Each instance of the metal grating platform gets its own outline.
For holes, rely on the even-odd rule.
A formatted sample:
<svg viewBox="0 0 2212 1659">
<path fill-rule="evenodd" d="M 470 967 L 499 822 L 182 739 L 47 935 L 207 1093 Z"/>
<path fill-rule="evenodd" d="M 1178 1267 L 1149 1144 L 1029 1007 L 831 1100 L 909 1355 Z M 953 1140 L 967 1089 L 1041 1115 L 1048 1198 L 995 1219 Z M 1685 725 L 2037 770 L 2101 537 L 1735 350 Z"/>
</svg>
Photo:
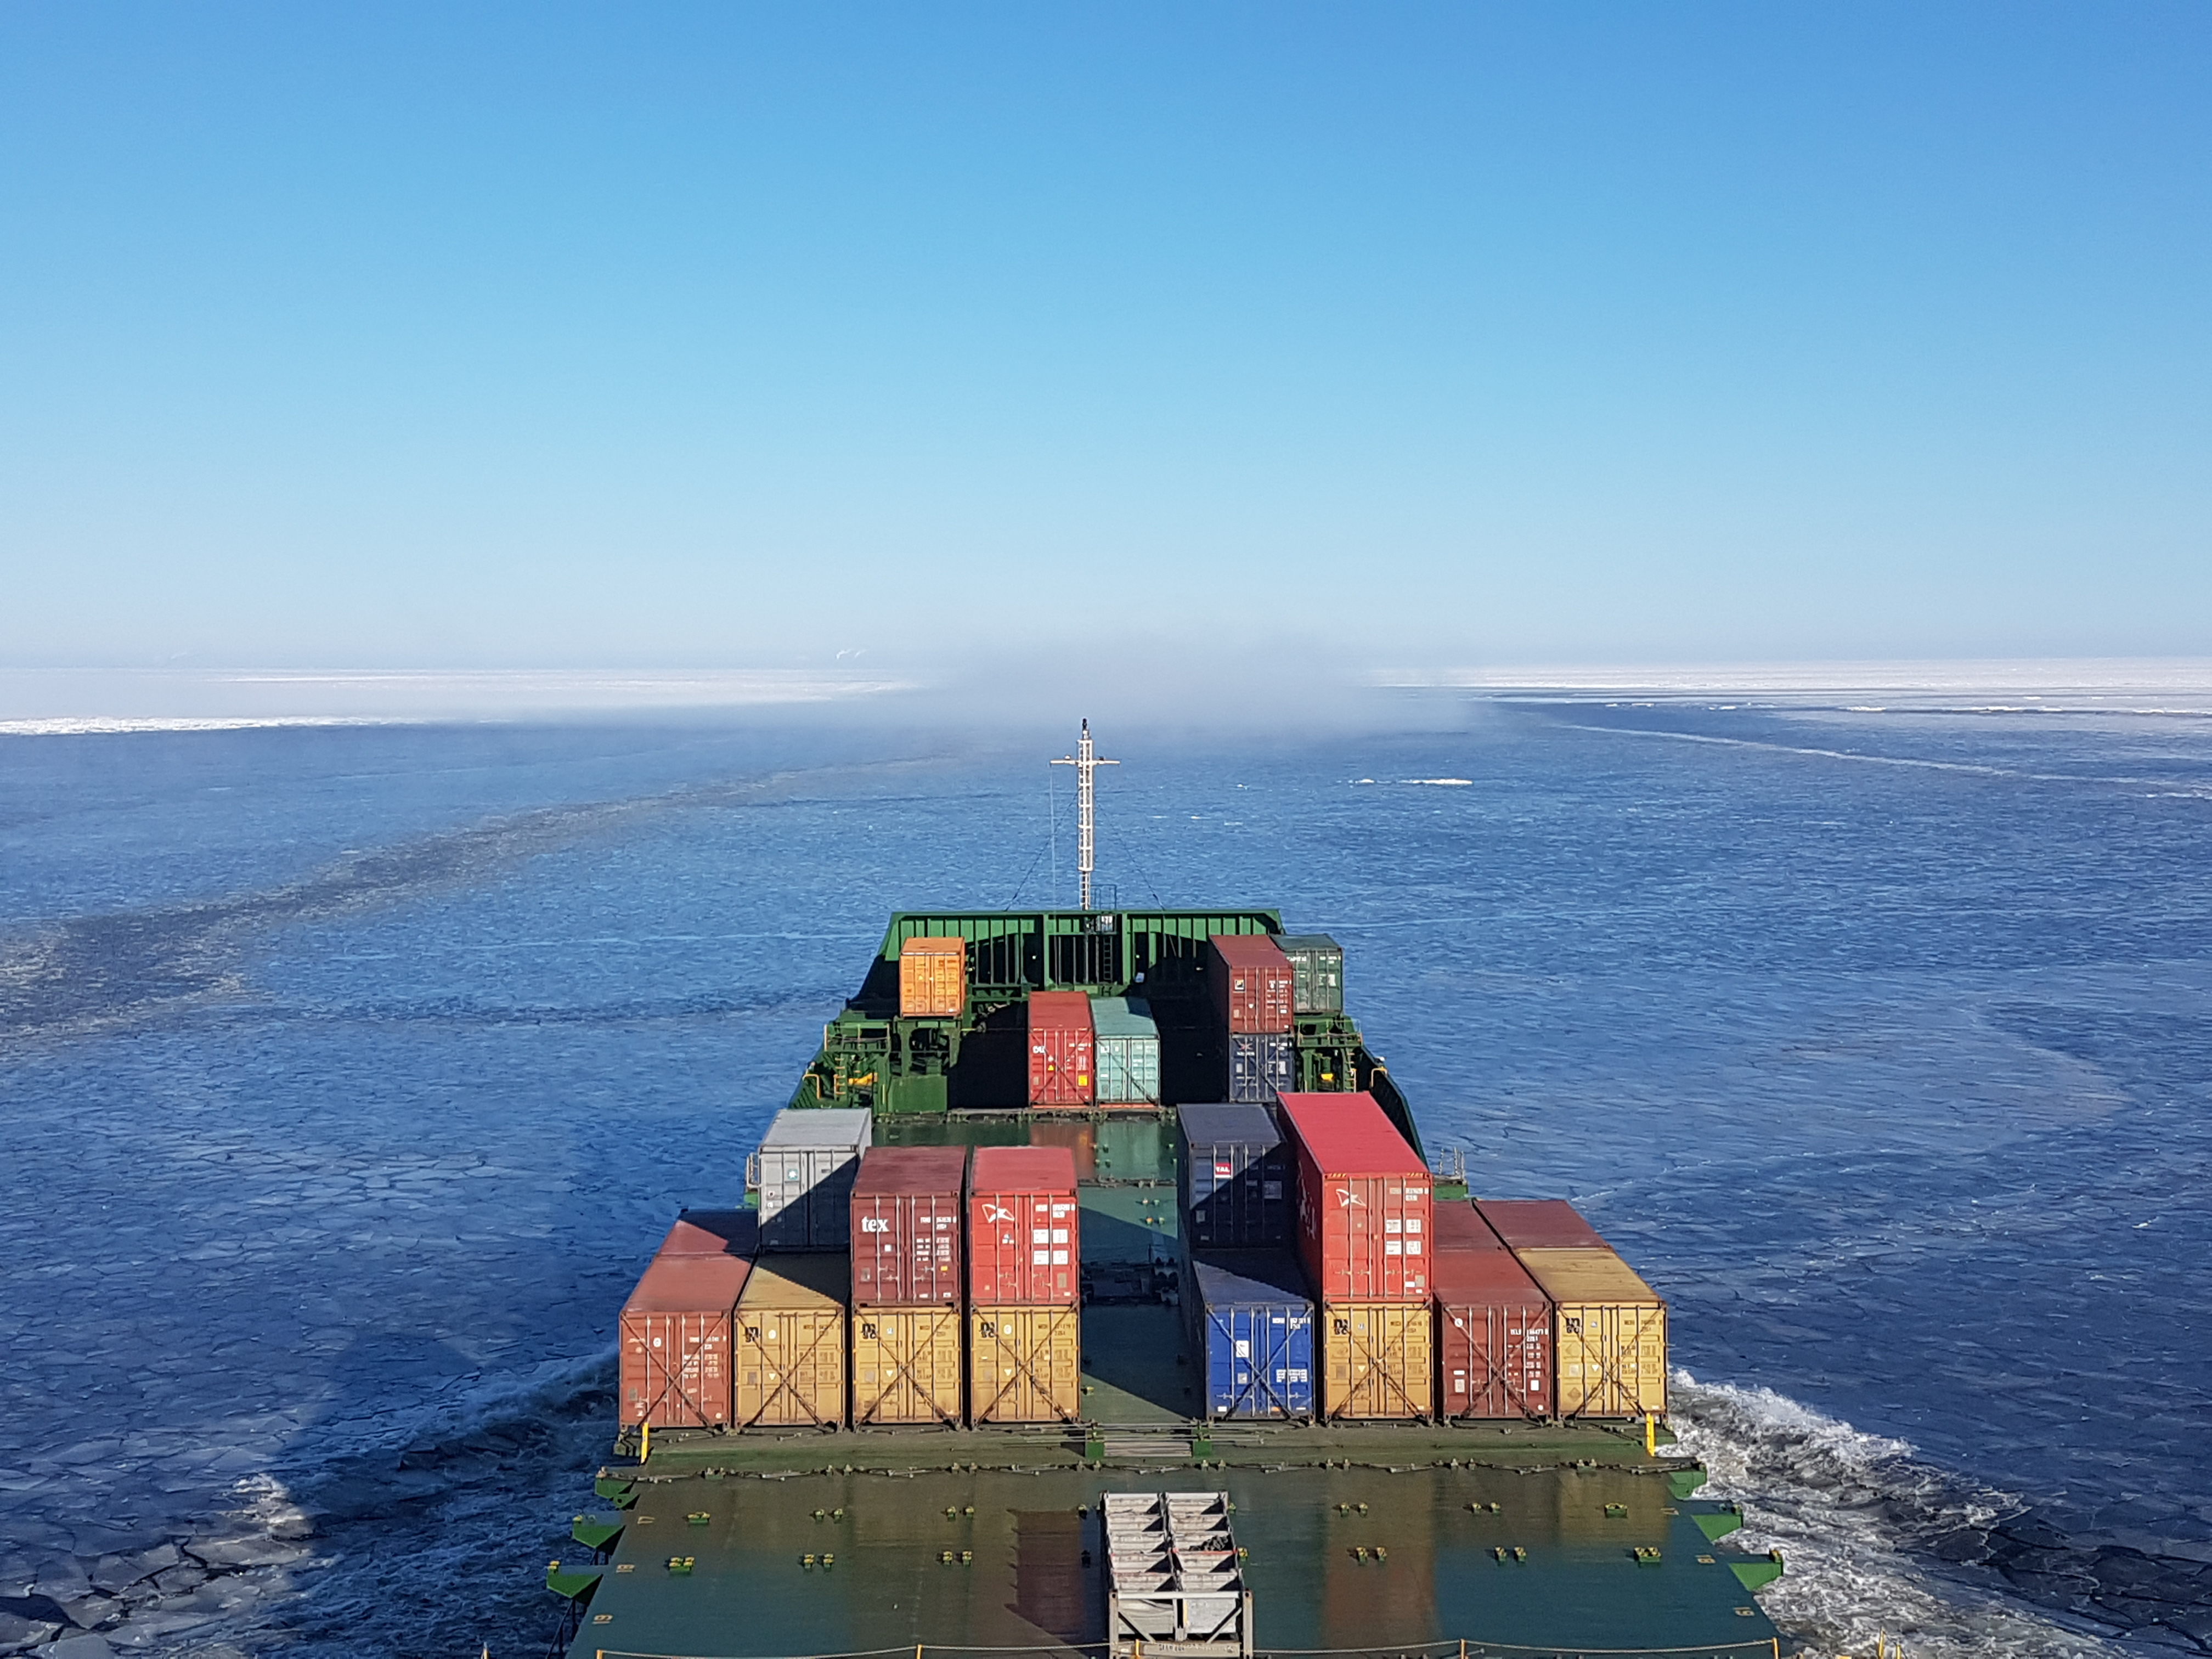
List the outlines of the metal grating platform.
<svg viewBox="0 0 2212 1659">
<path fill-rule="evenodd" d="M 1230 1523 L 1231 1504 L 1226 1492 L 1109 1493 L 1102 1500 L 1106 1560 L 1109 1650 L 1112 1656 L 1138 1656 L 1148 1650 L 1161 1659 L 1246 1659 L 1252 1652 L 1252 1601 Z"/>
</svg>

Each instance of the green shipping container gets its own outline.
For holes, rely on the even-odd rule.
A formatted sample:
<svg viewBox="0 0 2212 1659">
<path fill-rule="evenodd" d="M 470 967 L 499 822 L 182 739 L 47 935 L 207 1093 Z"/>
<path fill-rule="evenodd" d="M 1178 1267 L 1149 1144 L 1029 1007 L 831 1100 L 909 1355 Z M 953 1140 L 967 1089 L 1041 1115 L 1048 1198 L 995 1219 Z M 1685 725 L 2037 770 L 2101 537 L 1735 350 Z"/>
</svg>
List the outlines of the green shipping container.
<svg viewBox="0 0 2212 1659">
<path fill-rule="evenodd" d="M 1343 950 L 1327 934 L 1281 936 L 1275 941 L 1293 969 L 1294 1011 L 1297 1013 L 1340 1013 L 1343 1010 Z"/>
<path fill-rule="evenodd" d="M 1143 1000 L 1115 997 L 1094 997 L 1091 1000 L 1095 1044 L 1096 1101 L 1098 1105 L 1158 1105 L 1160 1096 L 1160 1046 L 1157 1025 Z"/>
</svg>

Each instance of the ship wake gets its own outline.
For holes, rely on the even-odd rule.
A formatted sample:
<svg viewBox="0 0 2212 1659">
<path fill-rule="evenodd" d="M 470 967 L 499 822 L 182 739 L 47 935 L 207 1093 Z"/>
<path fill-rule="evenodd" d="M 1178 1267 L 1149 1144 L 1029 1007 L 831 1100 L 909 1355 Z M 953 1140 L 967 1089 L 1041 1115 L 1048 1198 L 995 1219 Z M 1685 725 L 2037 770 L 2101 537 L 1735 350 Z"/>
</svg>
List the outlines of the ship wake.
<svg viewBox="0 0 2212 1659">
<path fill-rule="evenodd" d="M 1705 1494 L 1741 1504 L 1746 1527 L 1731 1542 L 1759 1553 L 1779 1547 L 1788 1571 L 1759 1599 L 1773 1620 L 1814 1656 L 1871 1655 L 1883 1638 L 1915 1659 L 2118 1659 L 2118 1656 L 2212 1650 L 2212 1569 L 2194 1561 L 2071 1540 L 2014 1495 L 1972 1485 L 1921 1460 L 1908 1443 L 1863 1433 L 1770 1389 L 1705 1382 L 1678 1370 L 1673 1380 L 1674 1421 L 1683 1450 L 1702 1460 L 1710 1474 Z"/>
</svg>

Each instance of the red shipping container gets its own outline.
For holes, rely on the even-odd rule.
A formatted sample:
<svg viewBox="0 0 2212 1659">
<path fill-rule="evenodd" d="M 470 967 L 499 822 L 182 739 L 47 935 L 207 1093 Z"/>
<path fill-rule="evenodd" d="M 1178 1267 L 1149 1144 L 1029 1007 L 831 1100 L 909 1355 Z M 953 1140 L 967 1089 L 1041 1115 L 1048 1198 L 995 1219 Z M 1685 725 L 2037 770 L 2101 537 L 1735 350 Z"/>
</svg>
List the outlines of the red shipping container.
<svg viewBox="0 0 2212 1659">
<path fill-rule="evenodd" d="M 962 1147 L 874 1146 L 863 1152 L 851 1198 L 852 1300 L 854 1305 L 883 1307 L 960 1305 L 963 1291 L 963 1194 L 967 1152 Z"/>
<path fill-rule="evenodd" d="M 1080 1299 L 1079 1202 L 1073 1158 L 1065 1146 L 979 1147 L 974 1154 L 969 1194 L 969 1300 L 975 1307 L 1075 1305 Z"/>
<path fill-rule="evenodd" d="M 619 1410 L 623 1425 L 647 1423 L 656 1428 L 726 1426 L 732 1419 L 732 1312 L 750 1273 L 750 1262 L 728 1255 L 656 1255 L 620 1314 Z"/>
<path fill-rule="evenodd" d="M 1505 1246 L 1468 1201 L 1458 1200 L 1439 1200 L 1435 1203 L 1432 1224 L 1434 1233 L 1432 1250 L 1440 1256 L 1456 1250 L 1466 1251 L 1506 1252 Z"/>
<path fill-rule="evenodd" d="M 1083 992 L 1033 992 L 1027 1000 L 1029 1068 L 1029 1103 L 1034 1106 L 1090 1106 L 1095 1098 L 1095 1040 L 1090 1000 Z"/>
<path fill-rule="evenodd" d="M 1474 1206 L 1499 1239 L 1510 1249 L 1612 1249 L 1570 1203 L 1562 1200 L 1477 1200 Z"/>
<path fill-rule="evenodd" d="M 1235 1034 L 1283 1034 L 1293 1030 L 1295 969 L 1271 936 L 1263 934 L 1218 934 L 1210 936 L 1208 969 L 1218 1016 L 1224 1030 Z"/>
<path fill-rule="evenodd" d="M 1446 1418 L 1543 1419 L 1553 1414 L 1553 1305 L 1518 1261 L 1493 1241 L 1486 1249 L 1440 1248 L 1431 1268 L 1437 1317 L 1438 1414 Z"/>
<path fill-rule="evenodd" d="M 659 1255 L 726 1255 L 749 1258 L 757 1251 L 757 1214 L 750 1210 L 686 1211 L 683 1211 L 656 1253 Z"/>
<path fill-rule="evenodd" d="M 1322 1304 L 1430 1300 L 1429 1265 L 1433 1232 L 1430 1173 L 1370 1094 L 1289 1093 L 1280 1097 L 1281 1118 L 1298 1151 L 1298 1242 L 1301 1256 Z"/>
</svg>

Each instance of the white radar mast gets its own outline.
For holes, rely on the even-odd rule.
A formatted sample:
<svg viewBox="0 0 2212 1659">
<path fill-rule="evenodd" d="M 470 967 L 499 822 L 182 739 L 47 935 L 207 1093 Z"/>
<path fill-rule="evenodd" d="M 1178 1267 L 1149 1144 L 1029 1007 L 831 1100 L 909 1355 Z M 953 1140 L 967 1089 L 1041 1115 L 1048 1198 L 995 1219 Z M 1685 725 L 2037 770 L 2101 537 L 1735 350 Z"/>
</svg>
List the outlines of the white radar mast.
<svg viewBox="0 0 2212 1659">
<path fill-rule="evenodd" d="M 1051 761 L 1053 765 L 1071 765 L 1078 769 L 1079 862 L 1081 911 L 1089 912 L 1092 908 L 1092 881 L 1095 861 L 1095 806 L 1093 770 L 1097 767 L 1120 764 L 1118 761 L 1097 757 L 1086 717 L 1082 723 L 1079 742 L 1076 755 Z"/>
</svg>

